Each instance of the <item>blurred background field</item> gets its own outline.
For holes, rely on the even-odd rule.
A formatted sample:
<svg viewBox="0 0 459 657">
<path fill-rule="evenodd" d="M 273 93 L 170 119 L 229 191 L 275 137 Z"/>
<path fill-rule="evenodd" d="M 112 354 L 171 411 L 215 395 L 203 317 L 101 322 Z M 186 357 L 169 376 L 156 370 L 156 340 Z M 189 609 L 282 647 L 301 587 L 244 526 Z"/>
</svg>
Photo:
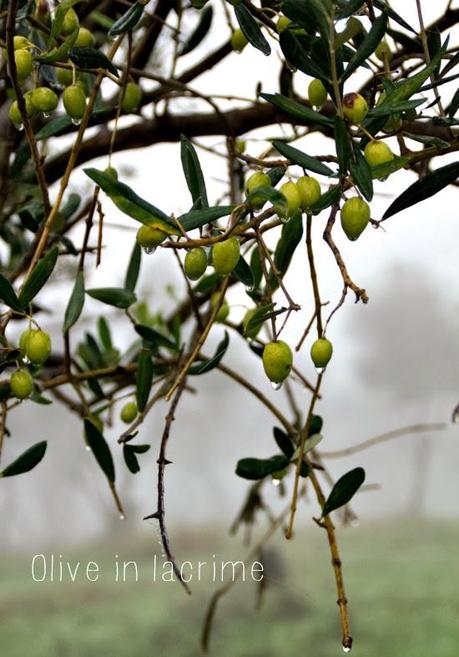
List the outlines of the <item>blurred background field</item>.
<svg viewBox="0 0 459 657">
<path fill-rule="evenodd" d="M 30 565 L 32 554 L 27 551 L 3 557 L 0 566 L 0 618 L 1 654 L 7 657 L 115 657 L 194 657 L 200 655 L 199 638 L 206 607 L 211 593 L 218 585 L 205 578 L 200 582 L 192 581 L 193 594 L 189 598 L 177 583 L 152 582 L 152 557 L 160 554 L 153 528 L 138 538 L 116 535 L 105 542 L 63 551 L 64 559 L 80 561 L 95 560 L 102 570 L 99 583 L 36 583 L 32 581 Z M 369 657 L 456 657 L 459 643 L 459 601 L 458 522 L 400 520 L 364 524 L 355 528 L 342 528 L 339 532 L 355 639 L 353 655 Z M 260 611 L 256 611 L 257 587 L 253 582 L 237 583 L 218 608 L 210 652 L 219 657 L 291 657 L 301 655 L 324 657 L 341 654 L 336 597 L 326 541 L 322 531 L 312 525 L 289 544 L 278 536 L 269 543 L 267 585 Z M 174 549 L 181 559 L 208 559 L 214 554 L 220 559 L 236 560 L 245 554 L 239 539 L 227 539 L 224 532 L 204 529 L 174 536 Z M 113 582 L 114 554 L 138 562 L 139 582 Z"/>
</svg>

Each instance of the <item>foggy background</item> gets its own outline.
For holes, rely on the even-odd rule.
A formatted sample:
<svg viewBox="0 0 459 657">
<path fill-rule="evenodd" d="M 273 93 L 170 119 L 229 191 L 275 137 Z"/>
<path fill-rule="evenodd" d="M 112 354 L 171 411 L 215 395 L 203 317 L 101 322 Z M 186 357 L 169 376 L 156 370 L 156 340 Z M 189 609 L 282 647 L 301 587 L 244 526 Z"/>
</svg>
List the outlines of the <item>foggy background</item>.
<svg viewBox="0 0 459 657">
<path fill-rule="evenodd" d="M 335 477 L 360 464 L 367 470 L 367 483 L 381 485 L 381 489 L 358 495 L 352 505 L 364 524 L 371 519 L 417 514 L 458 518 L 459 427 L 451 423 L 452 410 L 459 401 L 458 339 L 459 333 L 459 290 L 457 269 L 459 236 L 457 188 L 452 188 L 387 220 L 380 231 L 368 227 L 356 244 L 347 240 L 337 223 L 334 235 L 352 277 L 371 296 L 368 305 L 354 304 L 351 292 L 326 332 L 334 345 L 334 356 L 326 373 L 317 410 L 324 418 L 322 451 L 339 449 L 386 431 L 421 422 L 450 422 L 444 432 L 401 438 L 345 459 L 329 460 L 329 469 Z M 136 476 L 127 473 L 116 442 L 122 427 L 118 424 L 106 433 L 116 458 L 119 491 L 129 516 L 122 522 L 116 513 L 105 480 L 83 442 L 81 420 L 56 403 L 49 407 L 26 403 L 9 415 L 8 427 L 13 437 L 6 440 L 2 461 L 6 464 L 37 440 L 49 440 L 46 459 L 30 474 L 1 481 L 0 505 L 2 547 L 35 552 L 45 546 L 74 545 L 112 531 L 154 533 L 151 525 L 140 518 L 156 509 L 156 459 L 167 405 L 159 402 L 141 428 L 138 441 L 151 443 L 152 449 L 140 458 L 142 469 Z M 167 457 L 175 463 L 166 470 L 166 518 L 171 528 L 211 525 L 225 533 L 250 485 L 233 474 L 238 458 L 271 456 L 277 449 L 272 437 L 273 418 L 255 399 L 216 370 L 202 377 L 193 377 L 196 394 L 183 396 L 172 431 Z M 179 144 L 166 144 L 113 156 L 122 180 L 166 212 L 180 213 L 189 209 L 190 200 L 181 168 Z M 277 79 L 271 71 L 277 55 L 266 58 L 249 46 L 242 56 L 230 55 L 223 63 L 191 84 L 202 91 L 253 97 L 254 78 L 259 78 L 265 92 L 277 92 Z M 101 194 L 106 220 L 102 266 L 96 271 L 93 259 L 88 258 L 86 287 L 121 286 L 138 224 L 123 215 Z M 152 256 L 144 256 L 137 292 L 153 312 L 172 307 L 171 293 L 181 299 L 186 291 L 172 254 L 158 249 Z M 286 279 L 287 288 L 303 310 L 291 318 L 283 338 L 296 345 L 312 312 L 313 302 L 306 256 L 303 245 L 297 252 Z M 71 289 L 73 265 L 68 262 L 55 272 L 53 288 L 40 295 L 40 302 L 54 313 L 38 317 L 43 328 L 52 332 L 54 350 L 62 350 L 60 324 Z M 333 256 L 321 238 L 326 219 L 325 213 L 314 219 L 314 242 L 322 299 L 334 307 L 340 296 L 343 284 Z M 262 370 L 261 362 L 233 333 L 226 361 L 287 409 L 283 391 L 273 392 Z M 120 314 L 87 298 L 83 317 L 73 332 L 73 344 L 86 330 L 94 331 L 98 314 L 110 315 L 115 345 L 122 353 L 135 336 Z M 371 217 L 379 219 L 394 197 L 414 181 L 414 175 L 403 171 L 376 185 Z M 198 149 L 211 201 L 219 199 L 226 186 L 225 160 Z M 275 126 L 246 135 L 250 155 L 260 155 L 266 147 L 265 139 L 281 134 Z M 251 303 L 243 290 L 230 291 L 231 321 L 239 321 Z M 228 34 L 223 20 L 218 30 L 185 60 L 187 67 Z M 333 143 L 312 134 L 300 143 L 310 155 L 333 151 Z M 307 378 L 315 376 L 309 355 L 311 335 L 294 361 Z M 72 177 L 71 189 L 89 195 L 92 185 L 80 169 Z M 415 3 L 393 2 L 393 8 L 416 26 Z M 443 11 L 446 2 L 424 3 L 426 25 Z M 301 505 L 297 521 L 305 524 L 317 510 L 315 504 Z M 210 354 L 225 330 L 219 326 L 213 329 L 204 351 Z M 191 99 L 173 104 L 176 112 L 202 108 L 201 102 Z M 296 74 L 296 88 L 305 95 L 308 77 Z M 197 139 L 201 145 L 225 147 L 222 139 Z M 108 158 L 101 158 L 90 165 L 105 169 Z M 310 397 L 298 388 L 303 409 Z M 80 228 L 72 235 L 76 244 L 81 242 Z M 443 93 L 446 106 L 452 90 Z M 455 157 L 442 157 L 442 166 Z"/>
</svg>

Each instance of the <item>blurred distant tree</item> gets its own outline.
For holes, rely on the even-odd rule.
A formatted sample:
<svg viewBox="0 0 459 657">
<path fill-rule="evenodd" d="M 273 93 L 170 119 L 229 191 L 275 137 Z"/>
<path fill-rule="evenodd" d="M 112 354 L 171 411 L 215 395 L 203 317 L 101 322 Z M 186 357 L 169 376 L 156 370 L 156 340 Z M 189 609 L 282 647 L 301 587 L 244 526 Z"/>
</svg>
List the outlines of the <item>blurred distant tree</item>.
<svg viewBox="0 0 459 657">
<path fill-rule="evenodd" d="M 388 218 L 458 182 L 459 164 L 446 156 L 458 150 L 458 53 L 447 36 L 459 18 L 451 2 L 431 25 L 424 24 L 422 0 L 416 0 L 417 25 L 411 25 L 384 0 L 189 0 L 62 0 L 1 0 L 0 171 L 0 227 L 2 270 L 0 277 L 1 321 L 0 454 L 8 431 L 7 414 L 24 402 L 47 404 L 54 398 L 83 419 L 86 440 L 105 476 L 120 514 L 124 511 L 116 488 L 113 452 L 104 436 L 117 406 L 127 428 L 118 441 L 127 468 L 135 475 L 149 446 L 135 440 L 144 420 L 159 398 L 170 402 L 158 456 L 158 500 L 152 517 L 158 521 L 165 551 L 185 589 L 179 565 L 172 556 L 165 521 L 165 470 L 171 422 L 190 380 L 216 368 L 250 392 L 276 419 L 274 437 L 278 450 L 271 459 L 246 458 L 237 463 L 236 474 L 253 482 L 236 524 L 252 525 L 259 514 L 268 510 L 264 484 L 272 480 L 291 495 L 287 510 L 278 518 L 271 516 L 269 532 L 254 549 L 260 549 L 275 529 L 285 526 L 286 538 L 292 537 L 298 500 L 311 487 L 321 508 L 316 523 L 327 532 L 337 588 L 344 651 L 351 650 L 352 640 L 340 558 L 330 513 L 346 505 L 364 482 L 365 471 L 358 466 L 333 484 L 318 448 L 323 420 L 314 412 L 333 347 L 325 333 L 350 291 L 357 302 L 368 303 L 368 292 L 353 280 L 338 246 L 342 239 L 357 240 L 364 230 L 379 229 Z M 163 142 L 179 142 L 184 175 L 191 197 L 189 212 L 179 215 L 161 210 L 121 181 L 110 160 L 113 153 Z M 101 262 L 107 197 L 139 226 L 123 287 L 86 288 L 89 271 Z M 298 352 L 308 339 L 317 377 L 310 383 L 293 363 L 293 349 L 280 337 L 290 317 L 300 311 L 283 279 L 302 239 L 306 246 L 315 309 L 295 347 Z M 184 277 L 186 294 L 169 316 L 161 316 L 137 300 L 135 291 L 143 255 L 159 247 L 167 250 Z M 237 81 L 224 80 L 225 95 L 200 91 L 199 78 L 228 58 L 251 47 L 272 56 L 273 73 L 269 88 L 262 90 L 250 65 L 243 72 L 253 78 L 254 96 L 246 99 L 237 95 Z M 43 311 L 38 295 L 50 282 L 59 260 L 75 263 L 75 277 L 62 325 L 64 352 L 53 351 L 49 334 L 41 328 Z M 266 374 L 276 390 L 283 386 L 292 409 L 288 418 L 268 396 L 223 361 L 231 336 L 259 355 Z M 343 279 L 334 308 L 325 310 L 314 262 L 313 223 L 325 218 L 324 237 Z M 227 160 L 227 194 L 222 203 L 210 198 L 198 155 L 200 136 L 223 136 L 225 146 L 210 149 Z M 395 199 L 379 219 L 372 216 L 373 181 L 396 176 L 401 169 L 413 171 L 420 178 Z M 116 307 L 132 329 L 132 341 L 121 354 L 114 347 L 104 305 Z M 100 156 L 108 156 L 106 169 L 85 168 L 95 187 L 85 199 L 68 189 L 74 169 Z M 45 455 L 46 442 L 38 443 L 1 470 L 1 477 L 17 475 L 35 467 Z M 81 317 L 87 295 L 101 302 L 100 316 L 80 344 L 72 339 L 72 330 Z M 252 305 L 240 326 L 230 321 L 226 291 L 234 284 L 243 287 Z M 253 131 L 266 125 L 279 135 L 259 154 L 250 138 Z M 303 136 L 321 132 L 328 152 L 321 155 L 304 152 Z M 205 342 L 215 322 L 225 324 L 225 335 L 214 354 L 205 353 Z M 206 620 L 203 642 L 206 647 L 216 602 L 227 587 L 216 593 Z M 305 73 L 310 79 L 307 94 L 298 91 L 298 78 Z M 227 23 L 228 35 L 222 44 L 213 35 Z M 18 341 L 12 328 L 20 322 L 26 325 Z M 339 216 L 343 232 L 334 231 Z M 322 484 L 332 488 L 327 498 Z"/>
</svg>

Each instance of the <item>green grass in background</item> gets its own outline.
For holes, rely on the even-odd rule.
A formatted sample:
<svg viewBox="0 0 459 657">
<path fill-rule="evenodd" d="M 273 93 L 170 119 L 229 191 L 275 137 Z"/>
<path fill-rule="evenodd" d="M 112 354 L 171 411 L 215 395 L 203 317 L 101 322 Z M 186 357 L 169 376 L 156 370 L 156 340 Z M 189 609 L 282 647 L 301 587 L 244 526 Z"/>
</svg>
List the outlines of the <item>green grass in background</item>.
<svg viewBox="0 0 459 657">
<path fill-rule="evenodd" d="M 82 561 L 93 560 L 101 565 L 101 580 L 97 583 L 33 583 L 30 574 L 30 555 L 3 558 L 0 565 L 0 632 L 2 657 L 194 657 L 200 656 L 199 637 L 206 604 L 214 587 L 208 580 L 192 583 L 193 595 L 188 598 L 178 584 L 151 581 L 151 550 L 158 548 L 155 535 L 150 545 L 114 540 L 109 545 L 64 552 L 64 557 Z M 459 595 L 458 524 L 426 522 L 382 524 L 339 530 L 355 643 L 353 653 L 358 657 L 456 657 L 459 644 Z M 238 583 L 219 606 L 211 647 L 216 657 L 329 657 L 342 654 L 335 592 L 325 534 L 312 526 L 289 544 L 278 538 L 272 542 L 268 555 L 272 573 L 261 609 L 256 613 L 257 590 L 253 583 Z M 185 560 L 209 559 L 214 552 L 218 558 L 239 559 L 244 553 L 238 541 L 219 544 L 215 537 L 198 532 L 200 538 L 183 538 L 175 545 L 176 553 Z M 113 583 L 113 563 L 116 552 L 123 559 L 135 559 L 139 563 L 140 582 Z"/>
</svg>

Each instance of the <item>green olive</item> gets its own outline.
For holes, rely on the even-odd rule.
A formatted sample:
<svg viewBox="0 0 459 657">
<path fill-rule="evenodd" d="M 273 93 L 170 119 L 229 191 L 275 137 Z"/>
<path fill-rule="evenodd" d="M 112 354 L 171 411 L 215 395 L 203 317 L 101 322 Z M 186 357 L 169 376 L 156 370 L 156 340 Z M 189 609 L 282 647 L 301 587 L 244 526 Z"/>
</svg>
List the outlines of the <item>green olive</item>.
<svg viewBox="0 0 459 657">
<path fill-rule="evenodd" d="M 75 120 L 81 120 L 85 113 L 86 107 L 86 97 L 84 92 L 79 85 L 69 85 L 63 92 L 62 96 L 64 107 L 68 116 Z"/>
<path fill-rule="evenodd" d="M 11 392 L 16 398 L 21 400 L 25 399 L 29 397 L 33 391 L 33 379 L 30 373 L 27 369 L 18 369 L 11 375 L 10 380 L 10 384 Z"/>
<path fill-rule="evenodd" d="M 144 225 L 139 228 L 136 237 L 137 243 L 142 247 L 146 249 L 154 249 L 167 238 L 167 233 L 159 228 L 152 226 L 148 226 Z"/>
<path fill-rule="evenodd" d="M 233 50 L 238 53 L 241 53 L 248 44 L 248 40 L 240 29 L 236 29 L 231 36 L 231 45 Z"/>
<path fill-rule="evenodd" d="M 79 26 L 79 21 L 78 16 L 73 8 L 71 8 L 65 13 L 64 17 L 61 30 L 64 35 L 69 35 L 73 33 Z"/>
<path fill-rule="evenodd" d="M 320 79 L 313 79 L 310 83 L 308 89 L 308 98 L 311 105 L 320 108 L 325 103 L 327 96 L 327 91 L 324 85 Z"/>
<path fill-rule="evenodd" d="M 130 424 L 137 418 L 138 410 L 136 402 L 132 401 L 125 404 L 121 410 L 120 417 L 122 421 L 126 424 Z"/>
<path fill-rule="evenodd" d="M 291 370 L 293 363 L 293 354 L 289 344 L 279 340 L 277 341 L 273 341 L 265 345 L 262 356 L 263 366 L 267 377 L 274 383 L 281 383 L 287 378 Z"/>
<path fill-rule="evenodd" d="M 224 299 L 219 309 L 215 318 L 215 321 L 220 323 L 224 322 L 227 318 L 230 312 L 230 307 L 226 299 Z M 217 291 L 212 293 L 210 300 L 212 310 L 220 301 L 221 293 Z"/>
<path fill-rule="evenodd" d="M 18 80 L 22 82 L 32 73 L 33 69 L 33 58 L 31 54 L 28 50 L 24 49 L 17 49 L 14 55 Z"/>
<path fill-rule="evenodd" d="M 351 123 L 360 124 L 364 119 L 369 110 L 367 102 L 360 94 L 354 93 L 348 93 L 343 98 L 343 111 L 345 116 Z"/>
<path fill-rule="evenodd" d="M 25 354 L 30 361 L 35 364 L 43 364 L 48 358 L 51 352 L 51 340 L 49 334 L 41 330 L 32 330 L 26 341 L 25 350 Z"/>
<path fill-rule="evenodd" d="M 238 239 L 234 236 L 221 242 L 216 243 L 212 248 L 212 264 L 217 274 L 224 276 L 228 275 L 235 269 L 240 257 L 240 245 Z"/>
<path fill-rule="evenodd" d="M 281 186 L 279 191 L 283 194 L 286 199 L 287 203 L 287 208 L 285 213 L 283 209 L 277 208 L 278 216 L 284 216 L 290 218 L 296 214 L 300 210 L 302 201 L 300 193 L 297 186 L 294 182 L 289 181 L 285 183 Z"/>
<path fill-rule="evenodd" d="M 206 270 L 208 263 L 207 253 L 203 247 L 196 247 L 187 252 L 185 256 L 184 266 L 185 274 L 192 280 L 198 280 L 203 275 Z"/>
<path fill-rule="evenodd" d="M 394 156 L 389 146 L 383 141 L 376 140 L 368 143 L 365 148 L 364 153 L 365 158 L 370 166 L 375 166 L 380 165 L 393 160 Z"/>
<path fill-rule="evenodd" d="M 247 194 L 251 194 L 260 188 L 267 187 L 272 187 L 271 179 L 268 174 L 261 172 L 255 172 L 248 178 L 245 185 Z M 262 208 L 266 201 L 262 197 L 258 197 L 254 196 L 250 202 L 253 208 L 258 209 Z"/>
<path fill-rule="evenodd" d="M 133 112 L 137 110 L 141 102 L 142 96 L 142 92 L 140 87 L 135 83 L 131 81 L 127 83 L 125 88 L 121 106 L 123 111 L 124 112 L 129 113 Z"/>
<path fill-rule="evenodd" d="M 314 204 L 318 202 L 321 196 L 321 188 L 319 182 L 314 178 L 310 176 L 301 176 L 297 182 L 297 186 L 301 199 L 301 206 L 304 211 L 308 211 Z"/>
<path fill-rule="evenodd" d="M 359 197 L 354 197 L 345 201 L 341 210 L 341 225 L 348 239 L 355 241 L 361 234 L 369 223 L 370 215 L 370 207 L 364 200 Z"/>
<path fill-rule="evenodd" d="M 94 47 L 95 43 L 95 38 L 91 31 L 84 27 L 80 27 L 78 33 L 77 38 L 74 44 L 74 47 Z"/>
<path fill-rule="evenodd" d="M 328 339 L 324 338 L 318 338 L 313 344 L 310 351 L 312 360 L 314 364 L 317 369 L 322 369 L 326 367 L 332 356 L 333 350 L 332 343 Z"/>
<path fill-rule="evenodd" d="M 58 104 L 58 97 L 55 92 L 47 87 L 37 87 L 32 91 L 31 96 L 31 100 L 33 105 L 37 110 L 42 112 L 47 113 L 51 112 L 55 110 Z"/>
</svg>

